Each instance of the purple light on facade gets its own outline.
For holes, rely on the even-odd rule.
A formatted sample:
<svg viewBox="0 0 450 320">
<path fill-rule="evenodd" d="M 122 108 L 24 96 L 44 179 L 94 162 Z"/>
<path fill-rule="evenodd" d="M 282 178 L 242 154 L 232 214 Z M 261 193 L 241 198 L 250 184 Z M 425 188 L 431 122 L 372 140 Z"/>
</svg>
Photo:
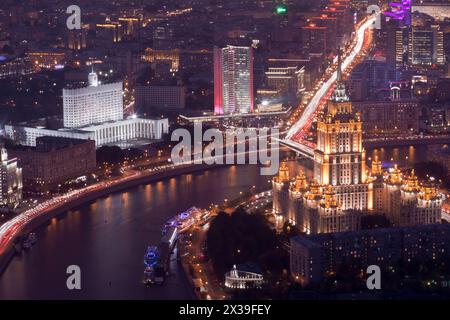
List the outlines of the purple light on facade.
<svg viewBox="0 0 450 320">
<path fill-rule="evenodd" d="M 406 25 L 410 25 L 411 21 L 411 1 L 413 0 L 401 0 L 401 3 L 395 2 L 393 2 L 389 3 L 390 7 L 391 7 L 391 11 L 387 11 L 383 13 L 385 15 L 396 20 L 401 21 Z"/>
</svg>

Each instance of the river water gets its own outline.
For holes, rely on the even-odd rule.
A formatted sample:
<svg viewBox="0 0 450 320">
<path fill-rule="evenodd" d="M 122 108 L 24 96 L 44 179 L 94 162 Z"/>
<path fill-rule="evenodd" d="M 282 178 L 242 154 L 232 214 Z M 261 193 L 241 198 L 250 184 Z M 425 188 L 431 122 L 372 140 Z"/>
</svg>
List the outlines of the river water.
<svg viewBox="0 0 450 320">
<path fill-rule="evenodd" d="M 224 200 L 238 197 L 240 191 L 247 191 L 255 185 L 260 189 L 270 188 L 269 177 L 260 175 L 260 171 L 257 165 L 239 165 L 213 169 L 199 173 L 187 175 L 133 188 L 125 192 L 113 194 L 63 214 L 37 230 L 38 241 L 31 250 L 15 257 L 0 278 L 0 299 L 187 299 L 191 298 L 191 292 L 176 261 L 172 261 L 172 272 L 163 286 L 146 287 L 141 283 L 143 272 L 143 255 L 148 244 L 157 244 L 161 236 L 161 228 L 167 220 L 176 214 L 194 205 L 205 209 L 211 204 L 222 204 Z M 426 149 L 402 148 L 385 150 L 369 151 L 368 158 L 378 153 L 386 164 L 394 161 L 403 164 L 425 160 Z M 81 269 L 81 290 L 68 290 L 66 286 L 66 268 L 70 265 L 78 265 Z M 294 162 L 290 162 L 291 169 L 298 171 L 299 165 Z"/>
<path fill-rule="evenodd" d="M 222 204 L 224 200 L 238 197 L 240 191 L 249 191 L 253 185 L 269 188 L 268 176 L 261 176 L 257 166 L 245 166 L 241 165 L 214 169 L 194 174 L 190 174 L 130 189 L 126 192 L 113 194 L 52 219 L 48 225 L 37 230 L 38 241 L 31 250 L 13 259 L 0 278 L 0 298 L 7 299 L 79 298 L 116 299 L 187 299 L 191 297 L 191 293 L 175 261 L 173 261 L 172 272 L 163 286 L 154 286 L 147 288 L 141 283 L 143 272 L 143 256 L 148 244 L 158 244 L 161 236 L 161 228 L 167 220 L 176 214 L 194 205 L 203 208 L 208 207 L 211 203 Z M 81 269 L 81 290 L 68 290 L 66 286 L 66 268 L 70 265 L 78 265 Z"/>
</svg>

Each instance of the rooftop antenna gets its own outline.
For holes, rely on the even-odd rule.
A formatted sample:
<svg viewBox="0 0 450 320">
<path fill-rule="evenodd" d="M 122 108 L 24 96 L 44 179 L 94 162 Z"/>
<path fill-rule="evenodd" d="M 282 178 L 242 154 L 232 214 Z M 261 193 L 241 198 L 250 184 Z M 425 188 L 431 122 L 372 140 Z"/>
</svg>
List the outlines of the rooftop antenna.
<svg viewBox="0 0 450 320">
<path fill-rule="evenodd" d="M 90 86 L 98 86 L 99 82 L 98 81 L 98 77 L 96 73 L 94 71 L 93 64 L 91 64 L 92 71 L 88 76 L 89 87 Z"/>
<path fill-rule="evenodd" d="M 349 101 L 349 98 L 346 93 L 345 83 L 342 80 L 342 76 L 341 63 L 342 65 L 341 56 L 341 50 L 339 46 L 338 51 L 338 59 L 337 74 L 336 85 L 334 89 L 333 98 L 334 101 L 341 102 Z"/>
<path fill-rule="evenodd" d="M 338 48 L 338 58 L 337 75 L 337 82 L 340 82 L 341 80 L 342 73 L 341 66 L 341 50 L 339 46 Z"/>
</svg>

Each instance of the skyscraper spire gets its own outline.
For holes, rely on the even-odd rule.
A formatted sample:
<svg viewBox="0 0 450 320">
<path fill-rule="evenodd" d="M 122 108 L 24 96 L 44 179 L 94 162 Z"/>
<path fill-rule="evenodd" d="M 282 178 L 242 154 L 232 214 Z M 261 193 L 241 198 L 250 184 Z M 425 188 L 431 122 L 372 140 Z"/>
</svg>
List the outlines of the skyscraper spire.
<svg viewBox="0 0 450 320">
<path fill-rule="evenodd" d="M 339 46 L 338 49 L 338 58 L 337 75 L 337 82 L 340 82 L 341 80 L 341 72 L 342 74 L 341 65 L 341 50 Z"/>
<path fill-rule="evenodd" d="M 92 64 L 92 71 L 93 72 L 89 73 L 88 78 L 89 86 L 98 86 L 98 77 L 94 69 Z"/>
<path fill-rule="evenodd" d="M 333 94 L 333 100 L 337 102 L 344 102 L 349 101 L 349 99 L 346 93 L 346 89 L 345 84 L 342 80 L 342 65 L 341 54 L 341 50 L 342 49 L 338 48 L 338 59 L 337 64 L 338 62 L 336 73 L 337 71 L 336 83 Z"/>
</svg>

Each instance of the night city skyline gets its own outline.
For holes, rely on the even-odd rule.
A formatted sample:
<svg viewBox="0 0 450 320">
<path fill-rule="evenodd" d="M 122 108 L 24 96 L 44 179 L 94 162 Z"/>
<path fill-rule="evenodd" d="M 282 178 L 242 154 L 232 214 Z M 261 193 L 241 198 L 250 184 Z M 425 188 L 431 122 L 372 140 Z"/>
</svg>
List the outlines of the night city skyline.
<svg viewBox="0 0 450 320">
<path fill-rule="evenodd" d="M 206 318 L 222 315 L 276 317 L 278 300 L 449 300 L 450 288 L 450 0 L 259 0 L 138 0 L 130 1 L 2 0 L 0 4 L 0 300 L 167 300 L 181 302 L 170 311 L 180 319 L 191 316 Z"/>
</svg>

